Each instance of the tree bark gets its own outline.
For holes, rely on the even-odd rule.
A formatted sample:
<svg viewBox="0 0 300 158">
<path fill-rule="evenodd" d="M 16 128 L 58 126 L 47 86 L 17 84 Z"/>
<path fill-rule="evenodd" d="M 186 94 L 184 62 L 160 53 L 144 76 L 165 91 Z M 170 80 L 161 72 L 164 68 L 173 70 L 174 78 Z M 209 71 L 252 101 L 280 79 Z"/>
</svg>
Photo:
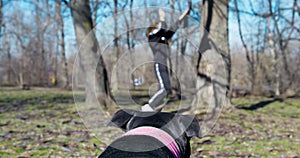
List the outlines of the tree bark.
<svg viewBox="0 0 300 158">
<path fill-rule="evenodd" d="M 273 36 L 271 32 L 271 17 L 274 21 L 274 18 L 272 18 L 273 14 L 272 8 L 272 4 L 271 0 L 269 0 L 269 11 L 271 16 L 269 16 L 267 20 L 268 30 L 268 40 L 271 53 L 272 57 L 272 63 L 273 71 L 275 74 L 275 95 L 278 96 L 280 95 L 280 76 L 279 59 L 279 55 L 277 51 L 276 50 L 275 41 Z M 276 21 L 273 22 L 276 23 Z"/>
<path fill-rule="evenodd" d="M 92 1 L 93 15 L 92 21 L 93 20 L 92 22 L 93 24 L 93 28 L 95 28 L 97 24 L 97 16 L 99 4 L 99 0 L 94 0 L 96 1 Z"/>
<path fill-rule="evenodd" d="M 279 67 L 278 52 L 276 51 L 275 44 L 271 31 L 270 17 L 269 19 L 268 17 L 268 41 L 270 50 L 272 57 L 272 68 L 275 75 L 275 83 L 274 88 L 275 86 L 275 95 L 278 96 L 280 95 L 280 72 Z"/>
<path fill-rule="evenodd" d="M 228 4 L 227 0 L 217 0 L 219 1 L 211 0 L 205 0 L 203 5 L 202 16 L 203 16 L 202 21 L 202 25 L 206 29 L 202 31 L 202 35 L 201 42 L 199 48 L 199 54 L 198 61 L 196 66 L 196 70 L 198 71 L 199 78 L 205 79 L 207 81 L 211 82 L 211 75 L 207 68 L 206 61 L 202 61 L 204 54 L 209 54 L 205 51 L 213 52 L 221 57 L 223 65 L 223 69 L 222 67 L 219 68 L 225 70 L 225 72 L 221 72 L 222 76 L 218 76 L 220 80 L 224 79 L 224 82 L 221 84 L 219 84 L 225 92 L 226 101 L 223 103 L 226 105 L 230 105 L 230 79 L 231 65 L 229 49 L 228 42 Z M 222 65 L 218 65 L 218 63 L 212 63 L 215 71 L 218 73 L 217 67 Z M 204 67 L 202 69 L 200 66 L 201 62 Z"/>
<path fill-rule="evenodd" d="M 198 75 L 196 83 L 196 96 L 192 104 L 193 105 L 192 109 L 194 113 L 199 113 L 204 109 L 208 114 L 205 120 L 203 132 L 208 132 L 204 129 L 210 128 L 208 130 L 212 127 L 216 118 L 218 114 L 221 110 L 223 106 L 230 106 L 230 71 L 231 65 L 228 42 L 228 4 L 227 0 L 203 0 L 202 17 L 202 24 L 205 29 L 201 31 L 202 35 L 199 50 L 198 62 L 196 64 L 197 75 Z"/>
<path fill-rule="evenodd" d="M 134 30 L 131 30 L 134 26 L 134 21 L 132 7 L 133 9 L 133 0 L 130 0 L 130 26 L 127 28 L 130 29 L 129 33 L 128 31 L 127 33 L 128 39 L 128 47 L 130 52 L 131 68 L 133 70 L 135 65 L 134 54 L 134 49 L 135 45 L 134 40 Z M 134 78 L 135 79 L 134 73 L 131 73 L 130 75 L 132 82 L 132 87 L 135 88 Z"/>
<path fill-rule="evenodd" d="M 114 64 L 117 64 L 119 56 L 120 50 L 119 52 L 119 47 L 118 30 L 118 20 L 117 15 L 116 17 L 118 10 L 118 0 L 114 0 L 114 15 L 116 16 L 112 17 L 114 18 L 114 45 L 115 59 Z M 119 82 L 118 78 L 120 77 L 119 75 L 119 71 L 117 68 L 115 72 L 116 74 L 116 78 L 111 82 L 113 83 L 112 86 L 113 91 L 117 91 L 119 87 Z"/>
<path fill-rule="evenodd" d="M 9 39 L 5 39 L 5 43 L 7 51 L 7 84 L 13 84 L 13 75 L 12 77 L 13 73 L 12 64 L 12 59 L 11 55 L 10 46 L 9 42 L 7 40 Z M 4 37 L 6 37 L 5 35 Z"/>
<path fill-rule="evenodd" d="M 276 34 L 277 34 L 278 38 L 277 42 L 279 43 L 279 49 L 282 55 L 282 60 L 283 66 L 287 76 L 287 80 L 286 82 L 287 84 L 285 90 L 287 90 L 290 88 L 291 88 L 293 80 L 292 74 L 290 71 L 289 65 L 288 62 L 287 51 L 286 51 L 288 44 L 290 40 L 283 41 L 285 34 L 287 34 L 287 39 L 289 39 L 291 36 L 294 30 L 295 26 L 295 9 L 292 9 L 291 27 L 289 32 L 283 34 L 283 30 L 282 32 L 279 28 L 280 23 L 278 19 L 275 16 L 275 15 L 272 10 L 272 2 L 269 0 L 269 8 L 272 19 L 274 21 Z M 296 0 L 294 0 L 291 8 L 295 8 L 297 3 Z M 281 4 L 278 4 L 278 11 L 279 9 L 279 5 Z M 278 3 L 280 3 L 279 1 Z"/>
<path fill-rule="evenodd" d="M 254 88 L 256 76 L 253 57 L 254 56 L 248 48 L 248 47 L 244 39 L 243 32 L 242 34 L 241 22 L 240 15 L 238 7 L 238 3 L 237 0 L 234 0 L 234 4 L 235 6 L 236 12 L 238 23 L 239 35 L 242 42 L 242 44 L 245 50 L 247 62 L 248 62 L 248 69 L 250 76 L 250 90 L 252 94 L 254 92 Z"/>
<path fill-rule="evenodd" d="M 59 47 L 59 33 L 58 29 L 59 31 L 59 26 L 56 26 L 56 49 L 55 54 L 53 58 L 53 64 L 54 80 L 55 80 L 53 84 L 55 86 L 57 86 L 58 82 L 58 63 Z"/>
<path fill-rule="evenodd" d="M 65 44 L 64 39 L 65 41 L 65 36 L 63 27 L 64 27 L 63 19 L 61 13 L 61 1 L 57 0 L 56 3 L 56 7 L 57 17 L 59 28 L 60 36 L 60 42 L 59 42 L 61 47 L 62 63 L 63 72 L 64 80 L 65 82 L 64 87 L 69 87 L 70 84 L 68 72 L 68 65 L 66 57 L 65 48 Z"/>
<path fill-rule="evenodd" d="M 107 107 L 113 103 L 110 93 L 109 83 L 104 61 L 102 55 L 97 54 L 99 47 L 98 42 L 94 33 L 92 30 L 92 24 L 91 11 L 89 5 L 89 0 L 71 0 L 70 4 L 73 21 L 74 23 L 77 42 L 79 49 L 79 60 L 82 71 L 85 78 L 86 104 L 90 105 L 94 105 L 98 101 L 101 106 Z"/>
<path fill-rule="evenodd" d="M 35 16 L 36 23 L 38 27 L 37 28 L 37 43 L 38 57 L 38 62 L 37 64 L 39 65 L 38 72 L 38 85 L 41 86 L 45 86 L 45 83 L 47 83 L 46 77 L 47 73 L 46 68 L 46 53 L 44 45 L 44 39 L 45 28 L 42 23 L 41 18 L 40 4 L 40 0 L 37 0 L 35 1 L 36 5 L 35 3 L 36 18 Z"/>
<path fill-rule="evenodd" d="M 180 65 L 179 61 L 179 57 L 181 57 L 180 51 L 181 52 L 182 52 L 182 43 L 184 39 L 180 39 L 177 43 L 177 50 L 180 50 L 178 51 L 176 51 L 175 61 L 174 66 L 171 59 L 171 52 L 169 53 L 170 55 L 168 56 L 169 70 L 169 76 L 171 84 L 172 91 L 171 92 L 171 96 L 168 97 L 170 97 L 178 99 L 181 99 L 181 90 L 179 80 L 180 80 L 179 65 Z M 173 21 L 177 21 L 175 20 L 179 18 L 175 16 L 175 5 L 176 1 L 175 0 L 171 0 L 170 6 L 172 10 L 169 25 L 171 26 Z M 178 2 L 179 12 L 182 12 L 180 2 Z M 180 28 L 178 31 L 178 35 L 180 36 L 182 35 L 182 31 Z M 172 38 L 169 42 L 173 44 Z M 170 51 L 172 51 L 171 49 Z"/>
<path fill-rule="evenodd" d="M 3 6 L 3 0 L 0 0 L 0 39 L 2 37 L 2 33 L 3 21 L 3 10 L 2 12 L 3 8 L 2 10 Z"/>
</svg>

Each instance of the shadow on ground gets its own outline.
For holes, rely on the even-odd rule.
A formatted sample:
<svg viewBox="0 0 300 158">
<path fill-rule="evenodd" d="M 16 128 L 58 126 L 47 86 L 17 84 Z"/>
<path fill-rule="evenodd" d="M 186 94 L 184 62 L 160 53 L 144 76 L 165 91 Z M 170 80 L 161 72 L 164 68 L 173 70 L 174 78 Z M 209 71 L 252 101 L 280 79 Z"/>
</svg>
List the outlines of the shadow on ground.
<svg viewBox="0 0 300 158">
<path fill-rule="evenodd" d="M 251 106 L 247 106 L 241 105 L 236 106 L 237 109 L 240 109 L 253 111 L 264 107 L 270 104 L 279 101 L 277 102 L 281 102 L 285 101 L 281 98 L 275 98 L 271 100 L 264 101 L 258 102 L 260 103 L 252 104 Z"/>
</svg>

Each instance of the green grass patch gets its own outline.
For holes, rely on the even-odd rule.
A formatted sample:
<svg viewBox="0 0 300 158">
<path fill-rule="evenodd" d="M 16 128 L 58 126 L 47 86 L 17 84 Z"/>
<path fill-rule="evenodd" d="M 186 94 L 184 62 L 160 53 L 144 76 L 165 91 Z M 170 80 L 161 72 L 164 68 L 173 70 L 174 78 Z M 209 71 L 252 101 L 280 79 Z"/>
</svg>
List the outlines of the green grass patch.
<svg viewBox="0 0 300 158">
<path fill-rule="evenodd" d="M 106 143 L 111 141 L 120 135 L 114 135 L 114 131 L 109 130 L 105 131 L 92 132 L 86 128 L 78 114 L 76 107 L 73 101 L 73 93 L 70 91 L 64 91 L 57 89 L 43 89 L 39 88 L 28 91 L 19 90 L 15 88 L 0 90 L 0 157 L 18 157 L 18 156 L 31 157 L 95 157 L 101 153 L 107 145 Z M 250 97 L 246 98 L 238 98 L 232 100 L 233 106 L 232 108 L 224 110 L 217 121 L 213 130 L 208 135 L 201 139 L 193 138 L 191 142 L 192 148 L 192 153 L 191 157 L 292 157 L 300 155 L 300 120 L 299 116 L 300 112 L 300 98 L 287 98 L 283 99 L 277 98 Z M 131 92 L 138 97 L 144 96 L 141 101 L 147 100 L 148 96 L 143 95 L 138 92 Z M 76 92 L 78 96 L 82 96 L 83 92 Z M 178 100 L 171 103 L 178 104 Z"/>
</svg>

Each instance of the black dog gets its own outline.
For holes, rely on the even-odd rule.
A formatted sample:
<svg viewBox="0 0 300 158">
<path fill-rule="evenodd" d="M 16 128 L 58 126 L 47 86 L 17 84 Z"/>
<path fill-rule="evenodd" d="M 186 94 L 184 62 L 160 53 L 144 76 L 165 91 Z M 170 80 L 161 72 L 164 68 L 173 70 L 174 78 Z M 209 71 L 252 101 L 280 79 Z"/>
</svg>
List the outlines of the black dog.
<svg viewBox="0 0 300 158">
<path fill-rule="evenodd" d="M 189 140 L 194 136 L 201 137 L 201 131 L 199 125 L 197 121 L 193 116 L 185 115 L 179 115 L 174 113 L 158 112 L 142 112 L 130 110 L 121 110 L 116 112 L 112 119 L 110 124 L 114 125 L 126 131 L 127 131 L 124 135 L 113 142 L 99 157 L 102 158 L 139 158 L 143 157 L 145 158 L 149 158 L 153 157 L 158 158 L 164 157 L 165 158 L 190 158 L 190 145 Z"/>
</svg>

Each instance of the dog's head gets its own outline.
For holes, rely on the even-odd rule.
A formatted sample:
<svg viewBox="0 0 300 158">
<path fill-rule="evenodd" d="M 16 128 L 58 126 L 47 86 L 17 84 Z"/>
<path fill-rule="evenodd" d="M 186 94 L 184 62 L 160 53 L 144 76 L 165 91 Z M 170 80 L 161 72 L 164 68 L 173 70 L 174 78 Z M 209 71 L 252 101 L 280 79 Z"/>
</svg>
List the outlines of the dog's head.
<svg viewBox="0 0 300 158">
<path fill-rule="evenodd" d="M 178 136 L 184 135 L 190 138 L 194 136 L 201 138 L 201 132 L 199 124 L 195 117 L 191 115 L 180 115 L 175 113 L 159 112 L 143 112 L 131 110 L 120 110 L 115 113 L 110 122 L 109 125 L 113 125 L 118 127 L 125 131 L 127 131 L 138 127 L 145 126 L 150 126 L 158 128 L 160 128 L 175 137 Z"/>
</svg>

